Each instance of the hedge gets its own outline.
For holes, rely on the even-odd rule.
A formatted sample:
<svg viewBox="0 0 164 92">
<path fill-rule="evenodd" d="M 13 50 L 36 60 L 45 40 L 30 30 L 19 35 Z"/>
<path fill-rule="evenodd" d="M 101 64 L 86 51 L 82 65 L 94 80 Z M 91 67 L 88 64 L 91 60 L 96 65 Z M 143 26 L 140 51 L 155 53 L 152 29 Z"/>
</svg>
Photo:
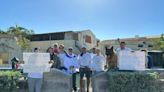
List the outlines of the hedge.
<svg viewBox="0 0 164 92">
<path fill-rule="evenodd" d="M 153 73 L 137 72 L 109 72 L 107 73 L 109 77 L 109 92 L 160 92 L 159 84 L 158 84 L 157 80 L 159 77 L 158 73 Z"/>
<path fill-rule="evenodd" d="M 18 82 L 19 78 L 23 75 L 19 72 L 21 71 L 0 71 L 0 91 L 5 92 L 17 92 L 19 88 L 18 86 Z"/>
</svg>

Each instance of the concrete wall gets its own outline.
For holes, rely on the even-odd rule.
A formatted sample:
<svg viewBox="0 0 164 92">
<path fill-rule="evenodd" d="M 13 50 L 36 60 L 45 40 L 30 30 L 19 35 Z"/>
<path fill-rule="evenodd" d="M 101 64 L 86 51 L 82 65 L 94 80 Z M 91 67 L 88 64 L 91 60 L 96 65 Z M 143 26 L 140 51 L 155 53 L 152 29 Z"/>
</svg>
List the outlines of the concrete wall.
<svg viewBox="0 0 164 92">
<path fill-rule="evenodd" d="M 65 38 L 63 39 L 68 40 L 73 40 L 73 32 L 66 32 L 65 34 Z"/>
<path fill-rule="evenodd" d="M 9 61 L 14 57 L 18 57 L 16 58 L 22 59 L 22 55 L 21 48 L 16 41 L 16 38 L 13 36 L 4 35 L 0 35 L 0 54 L 4 54 L 2 53 L 7 54 L 8 54 L 8 61 Z"/>
<path fill-rule="evenodd" d="M 50 72 L 44 73 L 43 89 L 43 91 L 41 92 L 72 92 L 72 76 L 61 71 L 56 69 L 51 70 Z"/>
<path fill-rule="evenodd" d="M 108 87 L 108 77 L 106 72 L 102 72 L 102 73 L 96 75 L 92 77 L 92 82 L 93 92 L 109 92 Z"/>
</svg>

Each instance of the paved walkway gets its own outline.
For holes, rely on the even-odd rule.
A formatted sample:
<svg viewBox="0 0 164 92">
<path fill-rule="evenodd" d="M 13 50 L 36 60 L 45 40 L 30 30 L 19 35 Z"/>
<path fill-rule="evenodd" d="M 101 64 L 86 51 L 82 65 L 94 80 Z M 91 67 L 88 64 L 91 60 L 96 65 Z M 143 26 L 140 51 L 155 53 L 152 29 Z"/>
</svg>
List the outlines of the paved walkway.
<svg viewBox="0 0 164 92">
<path fill-rule="evenodd" d="M 76 92 L 80 92 L 80 76 L 81 75 L 77 74 L 76 81 L 76 83 L 78 91 Z M 84 82 L 85 80 L 85 90 L 86 90 L 86 85 L 87 87 L 86 80 L 85 78 Z M 90 84 L 90 87 L 89 92 L 92 92 L 92 88 Z M 86 91 L 85 91 L 85 92 L 86 92 Z"/>
</svg>

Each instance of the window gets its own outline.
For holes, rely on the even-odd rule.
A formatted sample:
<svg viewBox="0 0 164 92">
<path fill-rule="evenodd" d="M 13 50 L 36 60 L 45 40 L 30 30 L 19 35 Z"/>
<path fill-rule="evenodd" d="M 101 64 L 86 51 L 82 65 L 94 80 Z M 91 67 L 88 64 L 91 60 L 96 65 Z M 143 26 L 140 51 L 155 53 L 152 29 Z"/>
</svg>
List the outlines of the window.
<svg viewBox="0 0 164 92">
<path fill-rule="evenodd" d="M 49 35 L 47 34 L 43 34 L 39 35 L 32 35 L 31 40 L 32 41 L 44 41 L 49 40 Z"/>
<path fill-rule="evenodd" d="M 76 40 L 78 40 L 78 33 L 74 33 L 73 35 L 73 39 Z"/>
<path fill-rule="evenodd" d="M 143 45 L 141 44 L 139 44 L 138 47 L 143 47 Z"/>
<path fill-rule="evenodd" d="M 51 40 L 64 40 L 64 35 L 66 34 L 62 33 L 54 33 L 49 35 L 51 35 Z"/>
<path fill-rule="evenodd" d="M 153 47 L 153 45 L 148 45 L 148 47 Z"/>
<path fill-rule="evenodd" d="M 85 42 L 89 43 L 93 43 L 91 41 L 91 36 L 86 35 L 85 40 Z"/>
<path fill-rule="evenodd" d="M 32 34 L 31 41 L 42 41 L 55 40 L 64 40 L 64 33 L 52 33 L 50 34 L 43 34 L 33 35 Z"/>
</svg>

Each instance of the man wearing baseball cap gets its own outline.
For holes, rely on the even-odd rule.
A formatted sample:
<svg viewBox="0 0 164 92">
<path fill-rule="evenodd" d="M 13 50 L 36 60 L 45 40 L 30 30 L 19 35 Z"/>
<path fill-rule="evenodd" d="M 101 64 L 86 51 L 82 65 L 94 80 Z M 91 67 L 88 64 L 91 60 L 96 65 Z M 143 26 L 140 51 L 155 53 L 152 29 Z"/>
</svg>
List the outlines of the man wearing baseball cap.
<svg viewBox="0 0 164 92">
<path fill-rule="evenodd" d="M 83 45 L 81 48 L 81 53 L 79 57 L 79 62 L 80 70 L 79 68 L 80 76 L 80 88 L 81 92 L 83 92 L 85 90 L 84 87 L 84 80 L 83 82 L 84 74 L 86 76 L 87 80 L 87 92 L 89 92 L 90 79 L 91 75 L 91 57 L 90 53 L 87 52 L 87 50 L 86 46 Z"/>
</svg>

